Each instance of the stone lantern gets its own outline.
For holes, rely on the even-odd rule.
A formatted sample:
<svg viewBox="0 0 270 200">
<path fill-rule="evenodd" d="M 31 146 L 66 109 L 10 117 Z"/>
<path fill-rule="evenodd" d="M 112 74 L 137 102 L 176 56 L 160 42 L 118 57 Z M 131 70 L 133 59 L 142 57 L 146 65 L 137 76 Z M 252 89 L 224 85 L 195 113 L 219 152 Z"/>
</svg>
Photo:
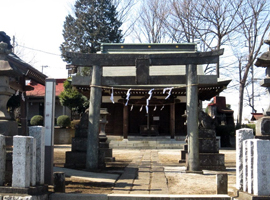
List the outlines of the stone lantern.
<svg viewBox="0 0 270 200">
<path fill-rule="evenodd" d="M 109 146 L 109 142 L 107 141 L 107 137 L 105 131 L 105 127 L 108 122 L 107 119 L 107 115 L 109 115 L 109 113 L 106 108 L 101 108 L 100 111 L 100 124 L 99 141 L 99 167 L 104 167 L 106 166 L 106 162 L 111 162 L 115 160 L 112 156 L 112 150 Z"/>
<path fill-rule="evenodd" d="M 270 105 L 269 103 L 268 109 L 264 112 L 264 116 L 257 121 L 256 128 L 256 138 L 265 139 L 270 139 Z M 266 87 L 268 91 L 268 95 L 270 95 L 270 52 L 268 49 L 268 51 L 262 54 L 257 60 L 255 64 L 258 67 L 265 67 L 266 69 L 266 77 L 262 80 L 261 85 L 262 87 Z M 265 43 L 266 44 L 270 45 L 270 40 L 266 40 Z"/>
<path fill-rule="evenodd" d="M 10 98 L 15 92 L 10 86 L 10 80 L 17 77 L 17 74 L 10 65 L 10 64 L 7 59 L 8 54 L 11 53 L 11 49 L 8 48 L 8 44 L 1 41 L 0 46 L 0 134 L 7 136 L 17 135 L 18 131 L 18 126 L 16 121 L 12 121 L 10 115 L 7 110 L 7 103 Z"/>
<path fill-rule="evenodd" d="M 107 141 L 107 137 L 105 131 L 105 127 L 108 122 L 107 119 L 107 115 L 110 113 L 108 113 L 106 108 L 101 108 L 100 111 L 100 125 L 99 140 L 101 142 L 105 142 Z"/>
</svg>

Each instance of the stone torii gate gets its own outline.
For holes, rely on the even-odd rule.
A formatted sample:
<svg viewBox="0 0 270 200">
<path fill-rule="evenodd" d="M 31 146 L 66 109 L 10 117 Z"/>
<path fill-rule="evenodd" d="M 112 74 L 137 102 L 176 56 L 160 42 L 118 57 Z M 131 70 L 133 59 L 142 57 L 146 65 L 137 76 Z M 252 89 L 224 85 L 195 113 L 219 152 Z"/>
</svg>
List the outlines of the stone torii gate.
<svg viewBox="0 0 270 200">
<path fill-rule="evenodd" d="M 93 170 L 98 168 L 98 160 L 99 125 L 102 90 L 102 86 L 121 85 L 147 85 L 170 84 L 186 84 L 187 98 L 187 103 L 186 107 L 187 113 L 187 120 L 188 148 L 188 167 L 187 171 L 192 172 L 201 171 L 200 167 L 199 154 L 198 120 L 198 85 L 208 85 L 217 83 L 217 75 L 197 75 L 197 65 L 208 64 L 215 64 L 219 62 L 219 56 L 223 54 L 223 49 L 218 51 L 204 52 L 180 53 L 145 53 L 147 52 L 133 54 L 129 53 L 111 54 L 86 54 L 67 52 L 66 55 L 71 61 L 69 68 L 81 66 L 86 67 L 92 67 L 92 75 L 90 87 L 89 114 L 86 163 L 86 169 Z M 186 65 L 186 75 L 154 76 L 149 76 L 149 66 L 161 66 L 164 65 Z M 102 66 L 110 67 L 111 66 L 136 66 L 136 74 L 135 78 L 126 76 L 122 77 L 102 77 Z"/>
</svg>

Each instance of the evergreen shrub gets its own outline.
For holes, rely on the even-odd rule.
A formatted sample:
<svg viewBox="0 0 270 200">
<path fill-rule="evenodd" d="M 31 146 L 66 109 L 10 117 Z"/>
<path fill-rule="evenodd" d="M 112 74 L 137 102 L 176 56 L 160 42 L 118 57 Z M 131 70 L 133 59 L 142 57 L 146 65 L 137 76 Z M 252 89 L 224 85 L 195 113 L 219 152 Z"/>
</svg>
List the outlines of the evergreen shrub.
<svg viewBox="0 0 270 200">
<path fill-rule="evenodd" d="M 69 127 L 71 123 L 71 122 L 70 118 L 66 115 L 62 115 L 58 117 L 57 120 L 57 125 L 61 127 L 62 128 Z"/>
<path fill-rule="evenodd" d="M 35 126 L 40 126 L 38 125 L 43 126 L 44 122 L 43 116 L 39 115 L 36 115 L 32 117 L 30 121 L 30 125 Z"/>
</svg>

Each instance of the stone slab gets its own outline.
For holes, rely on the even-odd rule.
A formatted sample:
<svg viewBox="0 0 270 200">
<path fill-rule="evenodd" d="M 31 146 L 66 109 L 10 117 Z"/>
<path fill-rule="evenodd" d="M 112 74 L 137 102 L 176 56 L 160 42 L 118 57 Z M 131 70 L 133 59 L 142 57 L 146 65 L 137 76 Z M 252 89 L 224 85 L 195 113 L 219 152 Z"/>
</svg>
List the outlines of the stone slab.
<svg viewBox="0 0 270 200">
<path fill-rule="evenodd" d="M 219 151 L 219 146 L 216 140 L 216 138 L 199 138 L 199 152 L 202 153 L 218 153 Z"/>
<path fill-rule="evenodd" d="M 269 195 L 270 193 L 270 186 L 269 188 L 270 182 L 270 168 L 269 170 L 270 162 L 270 141 L 268 140 L 254 140 L 254 160 L 253 175 L 254 179 L 253 184 L 254 195 L 263 196 Z"/>
<path fill-rule="evenodd" d="M 64 168 L 54 167 L 54 171 L 57 172 L 64 172 L 66 177 L 74 178 L 87 181 L 96 182 L 109 183 L 114 184 L 117 179 L 118 179 L 119 175 L 117 174 L 101 173 L 89 172 L 81 170 L 77 170 Z"/>
<path fill-rule="evenodd" d="M 253 192 L 253 178 L 254 180 L 253 173 L 254 157 L 254 139 L 250 139 L 246 140 L 247 142 L 247 167 L 248 165 L 247 170 L 247 175 L 248 183 L 247 187 L 248 189 L 248 193 L 252 194 Z"/>
<path fill-rule="evenodd" d="M 215 130 L 209 129 L 200 129 L 199 132 L 199 138 L 216 138 L 216 134 Z"/>
<path fill-rule="evenodd" d="M 33 187 L 31 186 L 27 188 L 8 187 L 6 186 L 0 186 L 0 192 L 1 194 L 6 193 L 21 194 L 38 195 L 47 194 L 48 192 L 48 187 L 47 185 L 43 185 L 41 186 L 37 186 Z"/>
<path fill-rule="evenodd" d="M 244 189 L 243 188 L 243 141 L 247 139 L 252 139 L 254 138 L 253 131 L 252 129 L 244 128 L 245 129 L 240 129 L 236 131 L 236 188 L 240 190 Z"/>
<path fill-rule="evenodd" d="M 26 136 L 14 136 L 13 139 L 13 162 L 12 167 L 13 165 L 12 180 L 12 187 L 19 187 L 23 188 L 31 186 L 30 185 L 30 177 L 31 179 L 30 171 L 31 167 L 30 166 L 30 157 L 31 151 L 30 153 L 31 145 L 31 139 L 34 137 Z"/>
<path fill-rule="evenodd" d="M 239 191 L 239 196 L 238 194 L 237 200 L 269 200 L 270 198 L 270 196 L 256 196 L 252 194 L 241 191 Z"/>
<path fill-rule="evenodd" d="M 36 184 L 36 163 L 37 165 L 36 160 L 36 140 L 35 138 L 31 138 L 30 153 L 30 184 L 31 186 L 35 186 Z"/>
<path fill-rule="evenodd" d="M 248 191 L 248 152 L 247 154 L 248 149 L 247 144 L 247 140 L 244 140 L 243 142 L 243 146 L 242 150 L 243 148 L 242 156 L 243 154 L 243 159 L 242 163 L 243 167 L 243 191 L 246 192 Z"/>
<path fill-rule="evenodd" d="M 41 126 L 33 126 L 29 127 L 29 135 L 35 138 L 36 140 L 36 182 L 41 185 L 44 184 L 44 176 L 45 158 L 45 128 Z"/>
<path fill-rule="evenodd" d="M 75 137 L 76 138 L 72 138 L 72 151 L 75 152 L 86 152 L 87 146 L 87 139 L 83 138 Z"/>
<path fill-rule="evenodd" d="M 6 163 L 6 147 L 5 136 L 1 135 L 0 135 L 0 186 L 2 186 L 3 185 L 5 181 L 5 177 Z"/>
<path fill-rule="evenodd" d="M 156 194 L 158 195 L 151 194 L 153 195 L 139 194 L 131 194 L 133 195 L 127 194 L 107 194 L 109 195 L 103 194 L 62 194 L 58 193 L 58 194 L 55 193 L 50 195 L 50 200 L 57 200 L 61 199 L 70 200 L 76 199 L 77 200 L 97 200 L 95 199 L 104 200 L 141 200 L 139 199 L 146 200 L 170 200 L 168 199 L 175 200 L 195 200 L 193 199 L 202 200 L 232 200 L 230 199 L 232 198 L 227 195 L 164 195 Z"/>
</svg>

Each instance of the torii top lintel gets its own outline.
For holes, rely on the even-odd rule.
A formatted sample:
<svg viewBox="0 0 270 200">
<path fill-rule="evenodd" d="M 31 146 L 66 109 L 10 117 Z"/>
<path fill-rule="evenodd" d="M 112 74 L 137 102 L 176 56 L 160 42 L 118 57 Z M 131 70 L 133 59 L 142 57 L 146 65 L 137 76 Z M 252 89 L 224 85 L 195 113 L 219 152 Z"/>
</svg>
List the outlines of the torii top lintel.
<svg viewBox="0 0 270 200">
<path fill-rule="evenodd" d="M 196 65 L 205 64 L 213 64 L 219 62 L 219 56 L 223 54 L 224 48 L 220 50 L 213 51 L 207 52 L 203 52 L 181 53 L 174 53 L 150 54 L 148 53 L 138 54 L 84 54 L 80 53 L 66 52 L 66 56 L 71 59 L 71 65 L 75 66 L 79 66 L 90 67 L 94 65 L 101 66 L 135 66 L 138 59 L 139 60 L 149 60 L 149 65 L 185 65 L 192 64 Z"/>
</svg>

